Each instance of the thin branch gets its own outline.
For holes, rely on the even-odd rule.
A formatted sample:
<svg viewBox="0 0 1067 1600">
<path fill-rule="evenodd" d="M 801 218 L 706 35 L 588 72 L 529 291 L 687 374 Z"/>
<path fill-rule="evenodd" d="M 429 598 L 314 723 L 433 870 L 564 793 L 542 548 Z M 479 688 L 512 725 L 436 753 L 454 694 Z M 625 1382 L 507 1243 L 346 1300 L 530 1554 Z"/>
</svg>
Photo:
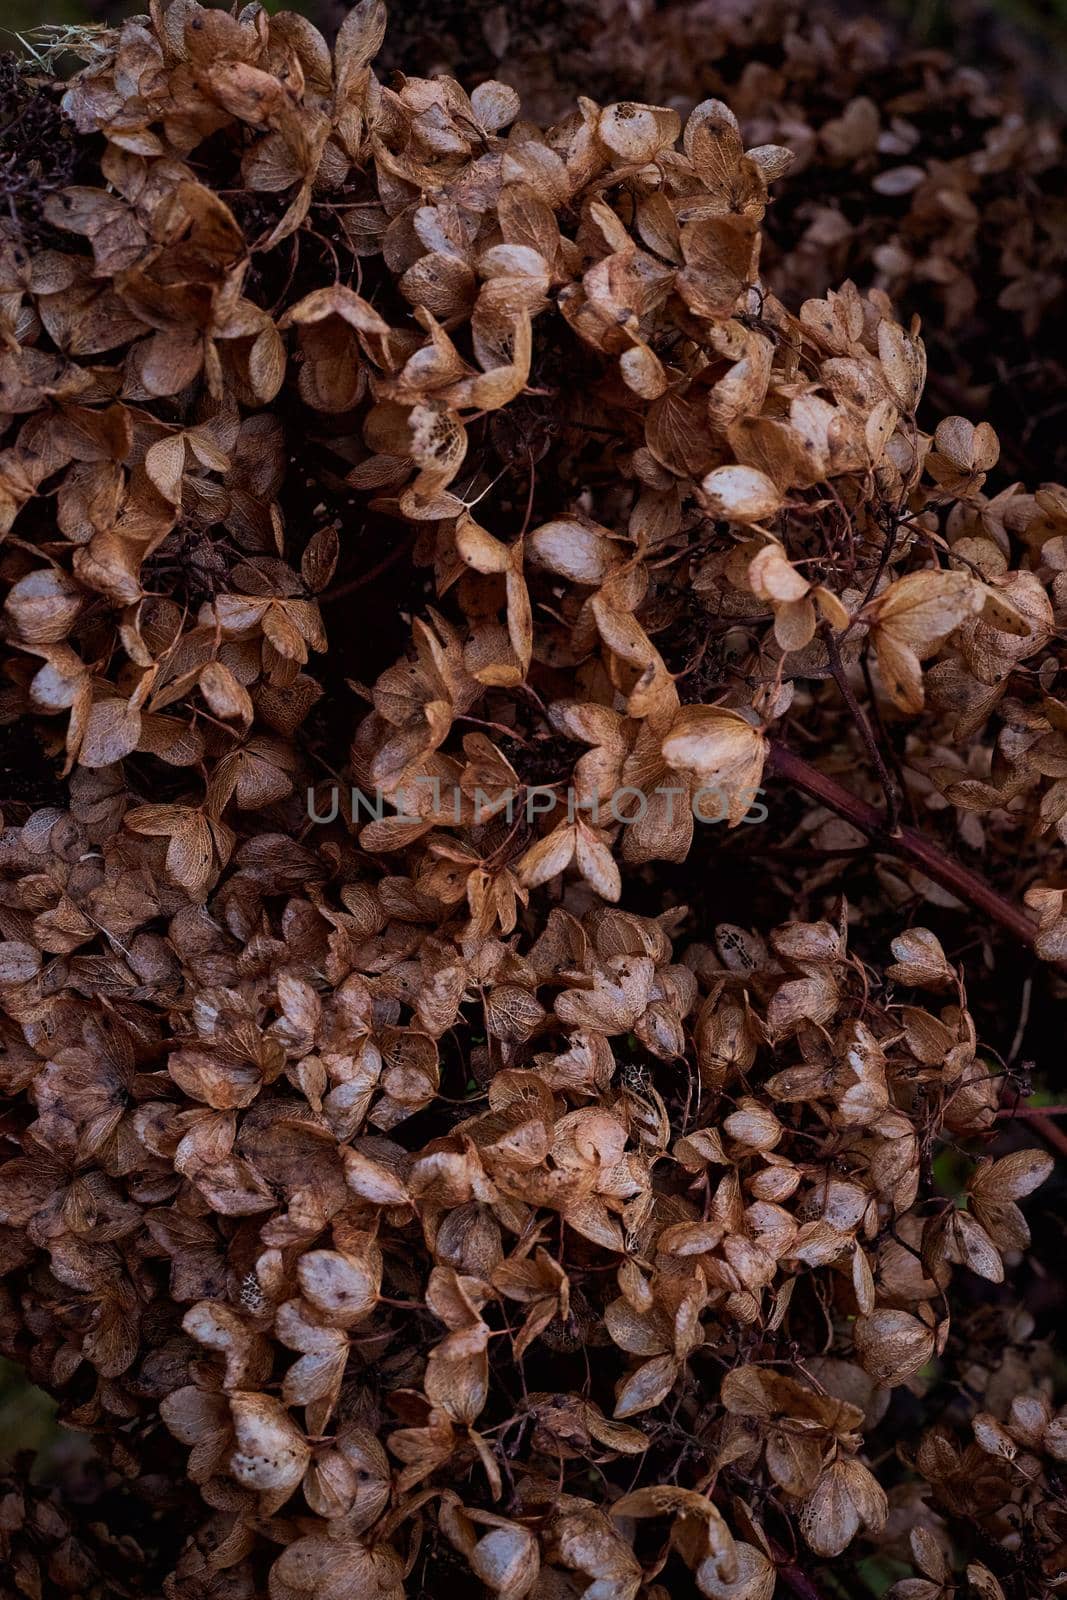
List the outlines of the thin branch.
<svg viewBox="0 0 1067 1600">
<path fill-rule="evenodd" d="M 336 587 L 325 591 L 318 596 L 320 606 L 334 603 L 338 600 L 365 587 L 381 576 L 403 558 L 407 552 L 412 538 L 408 536 L 383 559 L 367 571 Z"/>
<path fill-rule="evenodd" d="M 867 693 L 868 718 L 881 749 L 886 752 L 894 774 L 901 801 L 907 808 L 910 821 L 915 824 L 917 820 L 913 795 L 907 785 L 903 764 L 887 731 L 879 706 L 872 675 L 869 644 L 866 640 L 861 648 L 860 665 Z"/>
<path fill-rule="evenodd" d="M 1018 1022 L 1005 1064 L 1009 1066 L 1014 1062 L 1021 1050 L 1025 1037 L 1028 1024 L 1032 996 L 1033 980 L 1028 974 L 1023 984 Z"/>
<path fill-rule="evenodd" d="M 1009 1121 L 1024 1118 L 1045 1143 L 1062 1157 L 1067 1157 L 1067 1136 L 1053 1119 L 1054 1115 L 1063 1111 L 1064 1107 L 1042 1108 L 1021 1108 L 1016 1105 L 999 1109 L 997 1116 Z"/>
<path fill-rule="evenodd" d="M 1067 1116 L 1067 1105 L 1059 1105 L 1030 1107 L 1021 1105 L 1015 1105 L 1003 1108 L 997 1112 L 998 1117 L 1013 1120 L 1017 1118 L 1026 1118 Z"/>
<path fill-rule="evenodd" d="M 885 828 L 889 834 L 895 835 L 899 826 L 900 797 L 896 782 L 890 772 L 866 714 L 858 701 L 850 683 L 833 630 L 829 627 L 824 630 L 831 672 L 866 747 L 886 798 Z"/>
<path fill-rule="evenodd" d="M 926 877 L 981 913 L 1032 951 L 1039 928 L 1020 908 L 998 893 L 987 881 L 942 850 L 939 846 L 912 827 L 899 827 L 891 834 L 882 813 L 777 741 L 770 742 L 769 764 L 781 777 L 840 816 L 877 845 L 917 867 Z M 1028 1123 L 1044 1142 L 1062 1156 L 1067 1156 L 1067 1137 L 1051 1117 L 1035 1110 L 1028 1114 Z"/>
<path fill-rule="evenodd" d="M 1032 950 L 1039 928 L 1023 911 L 999 894 L 986 880 L 950 856 L 919 831 L 905 826 L 890 834 L 884 814 L 783 745 L 772 740 L 769 762 L 779 775 L 833 811 L 880 846 L 912 863 L 934 882 L 991 919 Z"/>
<path fill-rule="evenodd" d="M 771 1553 L 775 1563 L 777 1577 L 788 1591 L 799 1600 L 824 1600 L 822 1593 L 811 1578 L 797 1565 L 795 1558 L 791 1558 L 777 1540 L 770 1540 Z"/>
</svg>

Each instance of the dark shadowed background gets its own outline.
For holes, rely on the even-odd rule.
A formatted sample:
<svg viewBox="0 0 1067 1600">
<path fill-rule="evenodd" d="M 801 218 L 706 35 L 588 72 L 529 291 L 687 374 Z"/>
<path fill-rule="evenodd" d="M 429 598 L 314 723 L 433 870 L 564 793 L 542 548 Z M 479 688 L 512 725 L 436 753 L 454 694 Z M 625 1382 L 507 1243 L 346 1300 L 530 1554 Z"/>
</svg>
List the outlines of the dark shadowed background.
<svg viewBox="0 0 1067 1600">
<path fill-rule="evenodd" d="M 409 71 L 425 72 L 445 65 L 481 77 L 492 60 L 486 41 L 496 44 L 504 29 L 514 36 L 535 32 L 552 66 L 564 60 L 590 26 L 612 26 L 612 16 L 627 10 L 622 0 L 447 0 L 394 0 L 389 4 L 393 62 Z M 843 15 L 896 19 L 912 43 L 949 49 L 960 58 L 983 65 L 990 54 L 1018 62 L 1035 99 L 1067 107 L 1067 0 L 889 0 L 888 4 L 852 2 L 840 4 Z M 112 24 L 146 9 L 135 0 L 5 0 L 2 26 L 14 47 L 16 36 L 45 25 Z M 305 14 L 329 37 L 347 10 L 344 0 L 298 0 L 286 8 L 276 0 L 263 0 L 268 13 L 288 8 Z"/>
</svg>

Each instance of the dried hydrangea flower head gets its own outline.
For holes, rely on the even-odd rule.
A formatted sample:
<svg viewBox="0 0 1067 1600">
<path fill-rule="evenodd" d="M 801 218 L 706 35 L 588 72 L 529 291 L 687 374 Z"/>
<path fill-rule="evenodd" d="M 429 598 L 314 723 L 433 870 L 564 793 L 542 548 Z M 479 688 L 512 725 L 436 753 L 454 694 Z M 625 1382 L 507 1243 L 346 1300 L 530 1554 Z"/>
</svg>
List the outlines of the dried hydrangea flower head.
<svg viewBox="0 0 1067 1600">
<path fill-rule="evenodd" d="M 64 805 L 17 807 L 1 837 L 0 1002 L 3 1011 L 2 1344 L 135 1486 L 163 1459 L 203 1503 L 162 1587 L 169 1600 L 397 1600 L 458 1571 L 501 1598 L 769 1600 L 860 1540 L 899 1551 L 901 1518 L 918 1507 L 903 1600 L 953 1594 L 952 1517 L 978 1529 L 971 1588 L 1020 1600 L 1055 1592 L 1061 1567 L 1060 1429 L 1044 1350 L 1010 1294 L 981 1322 L 971 1280 L 1005 1285 L 1031 1241 L 1021 1202 L 1050 1175 L 1051 1156 L 1018 1144 L 990 1155 L 1007 1072 L 980 1044 L 951 917 L 1062 959 L 1067 915 L 1036 836 L 1067 843 L 1066 711 L 1055 695 L 1065 607 L 1062 488 L 994 487 L 1001 442 L 981 414 L 924 422 L 927 356 L 919 325 L 882 287 L 811 285 L 810 233 L 761 270 L 770 197 L 790 181 L 792 125 L 757 139 L 719 97 L 691 107 L 579 96 L 556 120 L 532 121 L 508 83 L 378 74 L 386 9 L 360 0 L 330 46 L 302 16 L 173 0 L 100 35 L 63 94 L 80 168 L 0 223 L 6 715 L 29 721 L 70 782 Z M 879 109 L 858 98 L 820 130 L 826 157 L 851 171 L 881 140 Z M 946 1370 L 955 1409 L 924 1435 L 907 1405 Z M 752 915 L 709 888 L 714 869 L 749 875 Z M 745 853 L 760 813 L 791 873 Z M 907 164 L 875 180 L 879 195 L 919 194 Z M 943 1148 L 967 1169 L 954 1194 L 933 1173 Z M 886 1470 L 885 1417 L 909 1438 Z"/>
</svg>

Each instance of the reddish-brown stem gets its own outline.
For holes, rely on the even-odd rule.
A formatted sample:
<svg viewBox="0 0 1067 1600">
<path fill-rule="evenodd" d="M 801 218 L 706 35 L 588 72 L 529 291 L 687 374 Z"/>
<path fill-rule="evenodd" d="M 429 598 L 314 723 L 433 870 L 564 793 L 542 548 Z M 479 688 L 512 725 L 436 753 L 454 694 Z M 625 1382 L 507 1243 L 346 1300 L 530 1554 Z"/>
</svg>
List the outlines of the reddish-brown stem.
<svg viewBox="0 0 1067 1600">
<path fill-rule="evenodd" d="M 324 592 L 318 597 L 320 605 L 331 604 L 344 597 L 363 588 L 374 581 L 402 559 L 407 552 L 411 539 L 405 539 L 396 548 L 369 570 L 338 586 Z"/>
<path fill-rule="evenodd" d="M 1053 1119 L 1056 1115 L 1067 1113 L 1067 1107 L 1060 1106 L 1056 1107 L 1029 1108 L 1012 1105 L 1001 1107 L 997 1114 L 998 1117 L 1009 1121 L 1024 1118 L 1050 1149 L 1054 1149 L 1061 1157 L 1067 1157 L 1067 1135 Z"/>
<path fill-rule="evenodd" d="M 886 850 L 910 862 L 935 883 L 978 910 L 1032 949 L 1039 928 L 1024 912 L 993 889 L 985 880 L 943 851 L 938 845 L 913 828 L 904 826 L 888 832 L 883 814 L 782 744 L 771 741 L 770 764 L 780 776 L 827 807 Z"/>
<path fill-rule="evenodd" d="M 1020 1118 L 1051 1117 L 1067 1115 L 1067 1105 L 1061 1105 L 1034 1107 L 1016 1106 L 1002 1108 L 998 1113 L 998 1117 L 1011 1119 Z"/>
<path fill-rule="evenodd" d="M 787 1590 L 799 1600 L 823 1600 L 823 1595 L 813 1581 L 796 1563 L 776 1540 L 771 1540 L 771 1553 L 776 1565 L 778 1579 Z"/>
<path fill-rule="evenodd" d="M 1039 1136 L 1048 1148 L 1062 1158 L 1067 1158 L 1067 1136 L 1054 1119 L 1035 1108 L 1027 1114 L 1027 1126 Z M 1008 1120 L 1013 1120 L 1012 1108 L 1002 1108 L 997 1117 L 1005 1115 Z"/>
<path fill-rule="evenodd" d="M 1018 907 L 997 892 L 988 882 L 942 850 L 938 845 L 913 828 L 900 826 L 889 832 L 884 814 L 777 741 L 770 742 L 769 765 L 777 774 L 845 820 L 879 846 L 916 867 L 929 879 L 975 909 L 1032 950 L 1038 930 L 1037 925 Z M 1049 1115 L 1035 1108 L 1027 1113 L 1027 1121 L 1044 1142 L 1063 1156 L 1067 1156 L 1067 1136 Z"/>
</svg>

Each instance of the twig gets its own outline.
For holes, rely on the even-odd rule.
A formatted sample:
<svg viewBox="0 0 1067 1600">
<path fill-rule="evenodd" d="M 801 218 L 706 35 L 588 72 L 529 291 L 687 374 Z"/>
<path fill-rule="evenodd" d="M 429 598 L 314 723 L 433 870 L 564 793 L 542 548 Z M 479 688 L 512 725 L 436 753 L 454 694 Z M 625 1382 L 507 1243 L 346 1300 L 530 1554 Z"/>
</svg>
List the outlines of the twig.
<svg viewBox="0 0 1067 1600">
<path fill-rule="evenodd" d="M 777 1576 L 786 1589 L 799 1600 L 825 1600 L 820 1590 L 782 1546 L 776 1540 L 770 1539 L 771 1553 L 775 1563 Z"/>
<path fill-rule="evenodd" d="M 884 530 L 885 536 L 878 564 L 860 605 L 855 612 L 845 631 L 845 637 L 849 634 L 859 621 L 866 607 L 873 598 L 894 552 L 901 519 L 899 513 L 889 513 L 893 525 Z"/>
<path fill-rule="evenodd" d="M 400 543 L 390 554 L 370 569 L 353 579 L 323 593 L 318 596 L 320 606 L 334 603 L 338 600 L 366 586 L 381 576 L 399 561 L 406 554 L 411 541 L 409 537 Z"/>
<path fill-rule="evenodd" d="M 927 877 L 991 919 L 1031 949 L 1039 929 L 1024 912 L 1003 897 L 981 877 L 950 856 L 923 834 L 909 827 L 899 827 L 895 833 L 888 832 L 881 812 L 783 745 L 772 740 L 769 763 L 783 778 L 826 806 L 872 840 L 921 869 Z"/>
<path fill-rule="evenodd" d="M 997 1114 L 998 1118 L 1013 1120 L 1017 1118 L 1027 1118 L 1067 1116 L 1067 1105 L 1061 1104 L 1052 1106 L 1030 1107 L 1018 1105 L 1001 1108 Z"/>
<path fill-rule="evenodd" d="M 1028 975 L 1024 982 L 1022 992 L 1019 1017 L 1015 1034 L 1005 1063 L 1010 1066 L 1018 1055 L 1022 1047 L 1028 1023 L 1032 993 L 1032 978 Z"/>
<path fill-rule="evenodd" d="M 1062 1157 L 1067 1157 L 1067 1136 L 1053 1119 L 1056 1115 L 1067 1114 L 1067 1107 L 1061 1106 L 1034 1108 L 1020 1107 L 1017 1103 L 1007 1107 L 1002 1107 L 997 1113 L 997 1118 L 1012 1121 L 1025 1118 L 1048 1146 L 1053 1149 Z"/>
<path fill-rule="evenodd" d="M 776 740 L 770 743 L 769 764 L 779 775 L 838 815 L 875 843 L 920 869 L 929 879 L 981 913 L 1032 951 L 1039 928 L 1022 910 L 999 894 L 987 881 L 950 856 L 919 831 L 904 825 L 891 834 L 880 811 L 848 790 Z M 1067 1137 L 1051 1118 L 1036 1109 L 1027 1116 L 1031 1126 L 1047 1144 L 1062 1156 L 1067 1156 Z"/>
<path fill-rule="evenodd" d="M 831 627 L 827 627 L 825 635 L 831 672 L 872 760 L 886 799 L 885 829 L 889 834 L 896 835 L 899 825 L 900 797 L 896 783 L 888 768 L 878 742 L 849 682 L 836 637 Z"/>
<path fill-rule="evenodd" d="M 907 785 L 902 761 L 887 730 L 879 706 L 872 675 L 869 647 L 866 641 L 861 649 L 860 660 L 861 669 L 868 696 L 868 716 L 875 736 L 879 739 L 881 748 L 888 753 L 902 802 L 907 808 L 910 821 L 915 824 L 917 820 L 914 798 Z"/>
</svg>

